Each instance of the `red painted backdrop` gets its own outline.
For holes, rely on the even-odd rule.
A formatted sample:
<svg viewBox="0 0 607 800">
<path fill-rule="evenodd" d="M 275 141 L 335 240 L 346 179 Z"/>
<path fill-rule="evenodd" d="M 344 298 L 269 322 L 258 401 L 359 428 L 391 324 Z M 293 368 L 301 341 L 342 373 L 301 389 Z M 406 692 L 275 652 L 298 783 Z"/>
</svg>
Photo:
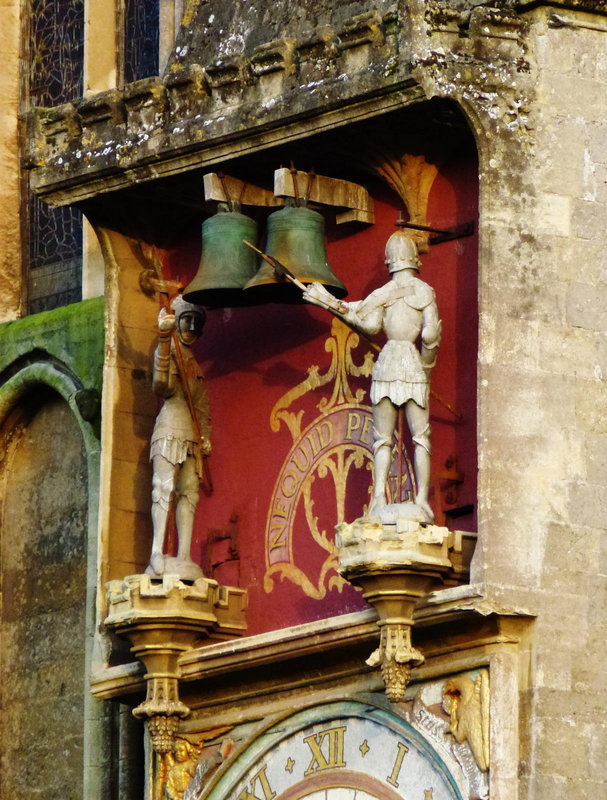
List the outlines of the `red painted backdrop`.
<svg viewBox="0 0 607 800">
<path fill-rule="evenodd" d="M 248 625 L 251 634 L 365 608 L 359 593 L 347 586 L 327 588 L 334 569 L 329 570 L 320 599 L 308 595 L 290 579 L 266 581 L 266 525 L 273 489 L 294 440 L 283 423 L 276 433 L 270 426 L 270 414 L 277 400 L 304 379 L 313 364 L 324 374 L 332 360 L 325 348 L 333 317 L 320 309 L 304 306 L 271 304 L 257 307 L 210 310 L 206 326 L 196 351 L 205 372 L 212 410 L 213 452 L 209 460 L 214 484 L 214 494 L 200 497 L 192 556 L 201 564 L 210 563 L 217 581 L 245 586 L 249 593 Z M 451 528 L 475 530 L 476 484 L 477 235 L 433 246 L 422 258 L 421 278 L 435 288 L 444 331 L 431 387 L 462 414 L 459 421 L 435 399 L 431 406 L 434 482 L 445 469 L 446 462 L 454 457 L 462 482 L 447 508 L 459 508 L 459 516 L 448 522 Z M 329 263 L 349 289 L 348 299 L 360 299 L 388 280 L 383 251 L 403 202 L 386 186 L 371 181 L 368 186 L 375 200 L 375 224 L 367 227 L 355 224 L 335 225 L 335 210 L 324 209 Z M 477 220 L 477 163 L 473 148 L 460 149 L 441 169 L 430 192 L 428 215 L 429 224 L 441 228 Z M 309 534 L 300 508 L 292 540 L 293 561 L 316 583 L 327 553 Z M 200 256 L 200 229 L 198 225 L 179 249 L 166 254 L 166 273 L 187 283 L 196 271 Z M 335 491 L 330 476 L 317 476 L 314 489 L 314 514 L 318 517 L 319 527 L 332 540 L 336 511 Z M 371 479 L 369 469 L 356 472 L 349 482 L 345 516 L 349 520 L 361 514 Z M 303 429 L 319 414 L 317 403 L 331 391 L 328 386 L 302 397 L 295 407 L 304 409 Z M 229 539 L 223 538 L 206 547 L 209 530 L 224 537 L 231 527 L 237 531 L 238 557 L 229 557 Z M 362 340 L 352 355 L 360 365 L 369 346 Z M 368 389 L 370 378 L 353 378 L 350 386 Z"/>
</svg>

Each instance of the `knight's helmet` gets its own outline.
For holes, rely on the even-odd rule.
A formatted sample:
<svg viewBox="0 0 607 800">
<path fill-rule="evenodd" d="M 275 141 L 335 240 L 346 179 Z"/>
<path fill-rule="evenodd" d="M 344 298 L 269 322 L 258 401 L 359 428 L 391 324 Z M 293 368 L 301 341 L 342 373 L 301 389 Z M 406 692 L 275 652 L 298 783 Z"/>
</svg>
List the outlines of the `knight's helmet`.
<svg viewBox="0 0 607 800">
<path fill-rule="evenodd" d="M 421 262 L 418 256 L 417 247 L 413 239 L 402 230 L 398 230 L 390 236 L 387 242 L 385 250 L 385 262 L 390 273 L 392 273 L 409 268 L 419 271 L 421 267 Z"/>
<path fill-rule="evenodd" d="M 206 312 L 201 306 L 193 304 L 185 300 L 181 295 L 178 295 L 171 300 L 171 309 L 176 317 L 176 326 L 180 341 L 185 344 L 189 344 L 191 342 L 185 342 L 182 337 L 183 330 L 181 325 L 185 323 L 185 329 L 194 334 L 196 338 L 201 335 L 206 319 Z M 192 315 L 188 321 L 187 317 L 182 323 L 181 319 L 185 314 Z"/>
<path fill-rule="evenodd" d="M 183 295 L 179 294 L 171 300 L 171 309 L 178 319 L 183 313 L 194 312 L 200 315 L 204 321 L 206 318 L 206 314 L 205 310 L 202 306 L 191 303 L 184 299 Z"/>
</svg>

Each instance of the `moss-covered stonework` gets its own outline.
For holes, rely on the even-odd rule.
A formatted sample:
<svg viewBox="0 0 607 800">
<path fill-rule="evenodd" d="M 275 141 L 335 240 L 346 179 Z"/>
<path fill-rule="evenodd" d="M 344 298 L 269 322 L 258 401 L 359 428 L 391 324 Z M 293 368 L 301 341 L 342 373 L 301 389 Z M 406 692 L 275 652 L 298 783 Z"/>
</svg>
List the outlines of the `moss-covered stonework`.
<svg viewBox="0 0 607 800">
<path fill-rule="evenodd" d="M 35 776 L 54 770 L 52 797 L 105 797 L 111 769 L 111 710 L 93 699 L 84 689 L 83 676 L 90 674 L 95 638 L 100 437 L 100 405 L 104 355 L 104 298 L 97 298 L 0 325 L 0 537 L 2 548 L 3 609 L 11 618 L 3 620 L 2 669 L 21 658 L 18 674 L 28 687 L 18 686 L 16 700 L 8 688 L 2 705 L 11 715 L 9 723 L 19 734 L 17 754 L 9 741 L 0 745 L 3 779 L 6 773 L 11 798 L 38 797 Z M 52 730 L 51 742 L 32 745 L 35 757 L 28 753 L 26 740 L 31 728 L 23 703 L 34 703 L 32 717 L 42 732 L 46 724 Z M 44 664 L 38 664 L 37 634 L 35 625 L 43 632 Z M 36 679 L 43 682 L 40 694 L 33 691 Z M 54 765 L 61 757 L 66 763 L 56 770 Z M 69 696 L 66 710 L 62 695 Z M 63 670 L 71 677 L 63 681 Z M 31 729 L 34 739 L 39 728 Z"/>
<path fill-rule="evenodd" d="M 3 383 L 18 371 L 27 365 L 51 359 L 64 365 L 82 382 L 83 388 L 101 391 L 104 350 L 104 299 L 99 297 L 9 322 L 0 325 L 0 383 Z"/>
</svg>

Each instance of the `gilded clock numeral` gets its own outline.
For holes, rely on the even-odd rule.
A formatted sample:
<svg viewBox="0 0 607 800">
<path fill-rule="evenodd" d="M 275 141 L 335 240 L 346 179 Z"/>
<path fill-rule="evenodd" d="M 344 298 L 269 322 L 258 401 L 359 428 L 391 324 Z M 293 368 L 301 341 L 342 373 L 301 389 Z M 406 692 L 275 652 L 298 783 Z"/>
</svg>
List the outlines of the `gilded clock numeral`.
<svg viewBox="0 0 607 800">
<path fill-rule="evenodd" d="M 396 789 L 399 786 L 398 779 L 403 760 L 405 755 L 408 751 L 409 748 L 400 742 L 398 744 L 398 749 L 393 769 L 391 775 L 387 778 L 387 782 L 394 786 Z"/>
<path fill-rule="evenodd" d="M 251 779 L 249 786 L 245 787 L 238 796 L 238 800 L 272 800 L 277 795 L 271 788 L 266 773 L 266 765 L 264 765 Z M 260 798 L 256 793 L 256 783 L 260 784 L 263 794 L 263 798 Z"/>
<path fill-rule="evenodd" d="M 343 760 L 344 748 L 344 733 L 346 730 L 346 726 L 342 726 L 328 729 L 317 734 L 304 737 L 304 740 L 308 745 L 312 753 L 312 758 L 308 767 L 304 773 L 305 776 L 328 769 L 334 768 L 345 767 L 347 763 Z M 322 749 L 324 743 L 328 738 L 328 755 L 326 756 Z"/>
</svg>

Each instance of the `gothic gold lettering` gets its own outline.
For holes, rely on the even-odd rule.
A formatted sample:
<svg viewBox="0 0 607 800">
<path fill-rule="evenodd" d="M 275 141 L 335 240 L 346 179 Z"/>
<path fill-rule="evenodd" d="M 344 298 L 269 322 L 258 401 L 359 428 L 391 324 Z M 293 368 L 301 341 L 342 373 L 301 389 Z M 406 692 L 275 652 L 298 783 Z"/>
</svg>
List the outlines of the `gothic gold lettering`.
<svg viewBox="0 0 607 800">
<path fill-rule="evenodd" d="M 344 734 L 347 726 L 341 726 L 322 731 L 321 733 L 304 737 L 304 740 L 309 747 L 312 753 L 312 758 L 304 774 L 306 777 L 316 772 L 334 768 L 345 767 L 347 763 L 343 760 L 344 746 Z M 328 745 L 324 745 L 328 739 Z"/>
<path fill-rule="evenodd" d="M 345 439 L 352 439 L 352 432 L 360 428 L 361 420 L 360 414 L 351 411 L 348 415 L 347 427 Z"/>
<path fill-rule="evenodd" d="M 398 780 L 400 770 L 402 765 L 403 759 L 409 748 L 400 742 L 398 744 L 398 750 L 391 775 L 387 778 L 387 782 L 394 786 L 397 789 L 399 785 Z"/>
<path fill-rule="evenodd" d="M 275 549 L 284 545 L 283 536 L 285 532 L 286 527 L 286 523 L 279 523 L 272 526 L 271 531 L 271 541 L 270 548 L 271 550 Z"/>
<path fill-rule="evenodd" d="M 366 444 L 371 445 L 371 440 L 370 436 L 372 424 L 372 420 L 371 416 L 365 415 L 365 418 L 362 429 L 360 439 L 366 443 Z"/>
<path fill-rule="evenodd" d="M 238 800 L 272 800 L 277 795 L 271 788 L 266 773 L 266 765 L 264 765 L 251 779 L 249 786 L 245 787 L 238 796 Z M 256 783 L 260 784 L 263 795 L 261 799 L 256 793 Z"/>
<path fill-rule="evenodd" d="M 324 449 L 331 441 L 333 437 L 333 426 L 331 420 L 325 420 L 319 427 L 319 437 L 321 445 Z M 326 436 L 323 436 L 323 432 L 326 428 Z"/>
<path fill-rule="evenodd" d="M 285 518 L 289 517 L 288 516 L 288 512 L 287 508 L 284 503 L 281 503 L 281 501 L 278 497 L 275 502 L 273 512 L 273 516 L 277 516 Z"/>
<path fill-rule="evenodd" d="M 318 433 L 318 429 L 314 429 L 306 435 L 306 438 L 310 444 L 312 450 L 312 454 L 314 458 L 317 456 L 320 451 L 320 442 L 314 439 L 319 439 Z M 315 438 L 314 435 L 316 432 L 317 436 Z"/>
<path fill-rule="evenodd" d="M 304 473 L 307 468 L 309 463 L 309 459 L 307 453 L 305 453 L 303 447 L 294 452 L 293 457 L 295 464 L 300 472 Z M 301 458 L 303 459 L 303 465 L 299 463 Z"/>
<path fill-rule="evenodd" d="M 281 486 L 283 495 L 288 498 L 292 497 L 295 493 L 297 488 L 297 477 L 293 471 L 289 471 L 283 477 Z M 287 479 L 290 479 L 292 482 L 287 490 Z"/>
</svg>

